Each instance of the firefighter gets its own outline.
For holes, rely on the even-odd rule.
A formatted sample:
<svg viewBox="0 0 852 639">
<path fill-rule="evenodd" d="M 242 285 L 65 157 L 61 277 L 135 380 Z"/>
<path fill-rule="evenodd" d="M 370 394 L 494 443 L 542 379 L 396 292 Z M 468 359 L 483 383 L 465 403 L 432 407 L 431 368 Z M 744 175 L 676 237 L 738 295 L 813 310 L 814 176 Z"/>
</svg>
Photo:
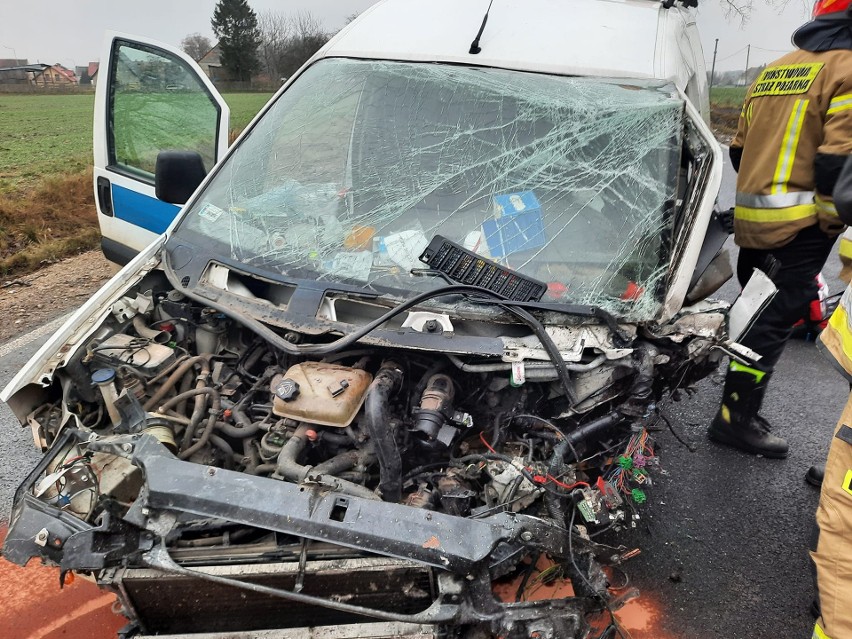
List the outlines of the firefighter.
<svg viewBox="0 0 852 639">
<path fill-rule="evenodd" d="M 835 430 L 825 468 L 816 520 L 819 528 L 819 535 L 810 553 L 816 568 L 820 613 L 812 637 L 816 639 L 841 639 L 852 636 L 852 611 L 849 607 L 849 595 L 852 591 L 852 426 L 852 391 Z M 845 291 L 837 308 L 819 339 L 818 344 L 828 355 L 837 368 L 852 382 L 852 284 Z M 844 221 L 852 224 L 852 157 L 847 162 L 834 192 L 837 211 Z"/>
<path fill-rule="evenodd" d="M 740 342 L 762 356 L 754 367 L 731 362 L 726 378 L 721 405 L 707 433 L 713 441 L 766 457 L 783 458 L 789 453 L 787 441 L 771 433 L 769 424 L 759 413 L 769 380 L 791 333 L 793 324 L 807 312 L 808 302 L 815 297 L 815 277 L 820 272 L 838 235 L 844 230 L 831 197 L 843 163 L 852 151 L 852 11 L 849 0 L 817 0 L 812 20 L 794 32 L 793 41 L 798 48 L 765 68 L 749 89 L 730 150 L 731 163 L 738 172 L 734 218 L 735 240 L 740 248 L 736 274 L 743 287 L 756 267 L 770 274 L 779 292 Z"/>
<path fill-rule="evenodd" d="M 848 285 L 852 280 L 852 228 L 847 228 L 840 240 L 839 254 L 842 266 L 839 278 Z"/>
<path fill-rule="evenodd" d="M 835 188 L 834 196 L 835 206 L 842 221 L 847 224 L 852 224 L 852 160 L 847 160 L 845 169 Z M 848 227 L 841 237 L 839 248 L 839 256 L 841 263 L 840 279 L 847 284 L 852 283 L 852 227 Z M 821 487 L 824 477 L 824 466 L 811 466 L 805 474 L 805 480 L 810 484 L 816 487 Z M 852 380 L 850 380 L 850 391 L 852 391 Z M 844 206 L 848 213 L 844 214 Z M 844 197 L 849 199 L 844 201 Z"/>
</svg>

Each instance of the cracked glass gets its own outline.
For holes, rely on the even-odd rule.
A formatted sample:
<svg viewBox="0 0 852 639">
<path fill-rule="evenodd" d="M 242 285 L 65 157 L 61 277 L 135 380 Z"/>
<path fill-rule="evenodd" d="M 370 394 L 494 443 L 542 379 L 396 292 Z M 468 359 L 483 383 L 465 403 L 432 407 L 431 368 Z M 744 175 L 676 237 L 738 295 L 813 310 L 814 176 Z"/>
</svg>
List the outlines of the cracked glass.
<svg viewBox="0 0 852 639">
<path fill-rule="evenodd" d="M 651 319 L 658 311 L 665 293 L 683 130 L 684 105 L 672 85 L 658 82 L 600 78 L 561 77 L 502 70 L 433 64 L 327 59 L 310 66 L 274 103 L 226 161 L 184 217 L 176 232 L 206 250 L 276 275 L 354 285 L 383 294 L 406 296 L 444 284 L 437 278 L 415 277 L 410 269 L 425 268 L 418 258 L 433 237 L 439 234 L 515 271 L 548 283 L 544 302 L 590 303 L 632 320 Z"/>
</svg>

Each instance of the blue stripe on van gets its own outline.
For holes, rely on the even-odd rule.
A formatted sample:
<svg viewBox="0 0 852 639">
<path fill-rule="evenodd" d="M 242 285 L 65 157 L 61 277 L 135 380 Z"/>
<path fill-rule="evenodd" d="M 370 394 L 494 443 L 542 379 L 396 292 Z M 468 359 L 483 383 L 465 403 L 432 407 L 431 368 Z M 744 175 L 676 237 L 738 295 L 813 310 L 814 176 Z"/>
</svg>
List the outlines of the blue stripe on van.
<svg viewBox="0 0 852 639">
<path fill-rule="evenodd" d="M 158 234 L 163 233 L 179 211 L 180 207 L 134 191 L 112 183 L 112 191 L 113 209 L 117 218 Z"/>
</svg>

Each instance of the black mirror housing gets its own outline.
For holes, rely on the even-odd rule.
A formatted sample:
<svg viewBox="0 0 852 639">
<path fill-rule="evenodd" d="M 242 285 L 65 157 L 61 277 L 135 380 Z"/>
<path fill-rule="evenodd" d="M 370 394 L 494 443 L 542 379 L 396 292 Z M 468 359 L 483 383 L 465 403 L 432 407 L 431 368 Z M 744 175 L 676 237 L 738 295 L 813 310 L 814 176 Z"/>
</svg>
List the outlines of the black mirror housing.
<svg viewBox="0 0 852 639">
<path fill-rule="evenodd" d="M 158 199 L 174 204 L 184 204 L 204 179 L 207 173 L 204 167 L 203 161 L 199 153 L 192 151 L 183 151 L 169 150 L 160 152 L 157 157 L 155 172 L 155 194 Z"/>
</svg>

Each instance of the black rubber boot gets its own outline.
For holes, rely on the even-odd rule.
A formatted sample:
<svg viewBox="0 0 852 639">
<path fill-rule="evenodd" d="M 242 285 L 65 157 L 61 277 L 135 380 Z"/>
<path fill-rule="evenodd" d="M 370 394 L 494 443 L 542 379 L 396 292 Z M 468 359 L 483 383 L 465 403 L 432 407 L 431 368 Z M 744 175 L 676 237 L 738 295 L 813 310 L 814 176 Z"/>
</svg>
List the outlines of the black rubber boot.
<svg viewBox="0 0 852 639">
<path fill-rule="evenodd" d="M 727 373 L 721 406 L 708 431 L 709 438 L 717 443 L 733 447 L 752 454 L 773 458 L 784 458 L 788 457 L 789 447 L 785 440 L 772 434 L 769 423 L 758 414 L 765 392 L 769 377 L 768 373 L 737 370 L 733 368 Z"/>
<path fill-rule="evenodd" d="M 807 470 L 805 477 L 806 482 L 816 487 L 821 487 L 824 478 L 825 466 L 812 466 Z"/>
</svg>

